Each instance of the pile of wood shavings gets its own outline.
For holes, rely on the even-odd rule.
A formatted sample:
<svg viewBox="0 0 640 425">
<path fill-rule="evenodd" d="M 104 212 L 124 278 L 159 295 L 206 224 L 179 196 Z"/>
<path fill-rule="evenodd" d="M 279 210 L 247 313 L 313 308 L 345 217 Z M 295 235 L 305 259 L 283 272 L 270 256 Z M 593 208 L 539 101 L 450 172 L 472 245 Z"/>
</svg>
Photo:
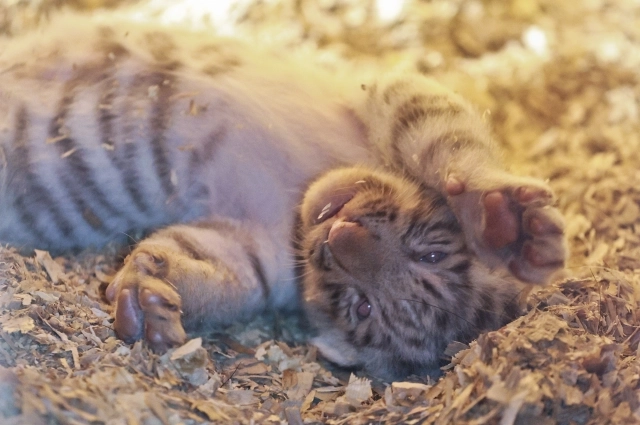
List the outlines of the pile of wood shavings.
<svg viewBox="0 0 640 425">
<path fill-rule="evenodd" d="M 633 0 L 568 2 L 550 0 L 408 1 L 404 13 L 380 20 L 372 2 L 350 0 L 281 1 L 246 1 L 235 13 L 241 37 L 268 39 L 293 51 L 316 51 L 319 63 L 335 62 L 414 67 L 464 94 L 484 110 L 506 152 L 506 160 L 515 172 L 549 178 L 567 220 L 567 236 L 573 253 L 565 279 L 529 297 L 529 313 L 498 331 L 485 334 L 468 347 L 451 346 L 454 357 L 441 380 L 379 383 L 337 372 L 317 358 L 314 349 L 299 343 L 301 330 L 285 321 L 274 329 L 272 318 L 237 327 L 219 335 L 195 340 L 163 356 L 152 355 L 141 343 L 129 346 L 114 338 L 109 307 L 99 293 L 117 267 L 112 252 L 52 259 L 44 251 L 25 258 L 8 248 L 0 252 L 0 423 L 30 423 L 186 424 L 207 422 L 232 423 L 299 423 L 544 424 L 623 424 L 640 422 L 640 319 L 640 133 L 638 103 L 640 99 L 640 6 Z M 30 22 L 47 1 L 0 4 L 0 17 L 17 33 L 15 22 Z M 101 5 L 96 1 L 73 3 L 85 7 Z M 148 8 L 163 7 L 155 0 Z"/>
</svg>

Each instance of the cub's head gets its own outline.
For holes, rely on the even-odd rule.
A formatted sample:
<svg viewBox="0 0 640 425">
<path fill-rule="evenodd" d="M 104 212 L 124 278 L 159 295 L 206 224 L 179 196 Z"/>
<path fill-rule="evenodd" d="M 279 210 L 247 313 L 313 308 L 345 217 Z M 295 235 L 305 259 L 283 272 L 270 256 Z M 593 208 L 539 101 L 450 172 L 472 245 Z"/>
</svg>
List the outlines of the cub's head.
<svg viewBox="0 0 640 425">
<path fill-rule="evenodd" d="M 447 344 L 455 340 L 467 342 L 483 330 L 495 328 L 517 315 L 516 299 L 519 287 L 481 265 L 466 247 L 460 226 L 445 200 L 437 191 L 387 173 L 361 168 L 346 168 L 332 171 L 322 177 L 309 188 L 302 205 L 302 255 L 305 261 L 303 277 L 303 300 L 307 314 L 319 333 L 313 341 L 324 357 L 342 366 L 364 368 L 371 373 L 388 379 L 415 373 L 436 375 Z"/>
</svg>

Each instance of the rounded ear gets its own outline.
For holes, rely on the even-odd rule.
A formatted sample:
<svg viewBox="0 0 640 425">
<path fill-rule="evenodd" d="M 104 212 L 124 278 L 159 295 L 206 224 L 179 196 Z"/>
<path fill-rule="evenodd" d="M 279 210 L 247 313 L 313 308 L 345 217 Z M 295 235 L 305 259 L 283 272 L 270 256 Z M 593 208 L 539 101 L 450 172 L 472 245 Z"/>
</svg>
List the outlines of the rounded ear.
<svg viewBox="0 0 640 425">
<path fill-rule="evenodd" d="M 358 358 L 358 353 L 354 347 L 334 332 L 322 334 L 314 338 L 309 342 L 317 347 L 321 355 L 328 360 L 342 367 L 354 367 L 362 365 Z"/>
</svg>

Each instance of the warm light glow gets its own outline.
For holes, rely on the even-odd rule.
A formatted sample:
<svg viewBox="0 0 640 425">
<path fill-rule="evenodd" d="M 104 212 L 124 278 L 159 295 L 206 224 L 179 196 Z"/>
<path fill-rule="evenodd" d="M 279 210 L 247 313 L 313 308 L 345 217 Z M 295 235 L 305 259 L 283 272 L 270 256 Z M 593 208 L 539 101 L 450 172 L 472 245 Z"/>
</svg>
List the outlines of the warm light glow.
<svg viewBox="0 0 640 425">
<path fill-rule="evenodd" d="M 614 63 L 620 59 L 622 53 L 620 45 L 616 41 L 612 40 L 603 40 L 599 45 L 596 51 L 596 55 L 602 62 L 609 63 Z"/>
<path fill-rule="evenodd" d="M 382 22 L 391 22 L 397 19 L 403 10 L 406 2 L 406 0 L 376 0 L 376 10 L 378 18 Z"/>
<path fill-rule="evenodd" d="M 523 35 L 523 41 L 526 47 L 533 51 L 541 56 L 547 54 L 548 50 L 548 42 L 547 37 L 543 30 L 535 26 L 532 26 L 527 29 Z"/>
<path fill-rule="evenodd" d="M 229 35 L 233 33 L 233 21 L 232 17 L 234 7 L 241 7 L 247 0 L 214 0 L 210 1 L 194 0 L 183 0 L 179 1 L 171 0 L 152 0 L 147 3 L 142 11 L 138 10 L 134 15 L 134 19 L 147 20 L 152 19 L 148 12 L 161 11 L 156 19 L 166 24 L 186 23 L 195 28 L 214 25 L 213 26 L 218 34 L 222 34 Z"/>
</svg>

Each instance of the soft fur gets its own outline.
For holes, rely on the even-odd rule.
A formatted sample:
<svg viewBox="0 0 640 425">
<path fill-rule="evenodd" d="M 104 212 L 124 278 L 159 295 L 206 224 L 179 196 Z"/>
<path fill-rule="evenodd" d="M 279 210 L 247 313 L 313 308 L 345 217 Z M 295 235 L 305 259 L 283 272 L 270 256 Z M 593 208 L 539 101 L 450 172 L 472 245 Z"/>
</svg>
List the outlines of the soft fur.
<svg viewBox="0 0 640 425">
<path fill-rule="evenodd" d="M 68 15 L 29 35 L 0 42 L 0 240 L 24 248 L 39 247 L 59 252 L 127 240 L 127 235 L 163 228 L 138 244 L 108 289 L 107 297 L 116 303 L 115 332 L 128 341 L 144 338 L 158 351 L 184 342 L 186 330 L 203 329 L 245 318 L 268 306 L 283 308 L 296 303 L 295 254 L 291 241 L 298 208 L 309 183 L 340 165 L 363 167 L 326 174 L 311 188 L 302 210 L 305 246 L 310 258 L 304 283 L 309 315 L 321 332 L 317 344 L 326 356 L 342 364 L 364 365 L 373 373 L 403 373 L 434 368 L 447 340 L 472 338 L 482 329 L 499 325 L 511 296 L 511 281 L 545 283 L 564 263 L 563 219 L 552 205 L 554 195 L 544 181 L 511 175 L 502 166 L 487 128 L 468 102 L 419 74 L 394 74 L 371 78 L 355 73 L 342 78 L 276 53 L 261 52 L 237 42 L 187 30 L 123 21 L 105 14 L 102 18 Z M 367 237 L 340 245 L 351 256 L 365 255 L 368 270 L 341 270 L 331 263 L 328 270 L 315 269 L 311 249 L 339 214 L 329 206 L 327 220 L 312 225 L 309 210 L 320 217 L 325 199 L 334 200 L 348 212 L 363 195 L 380 199 L 362 210 L 382 216 L 391 207 L 399 209 L 397 223 L 381 222 L 370 228 L 371 236 L 384 229 L 383 243 Z M 397 236 L 409 226 L 444 221 L 457 252 L 428 267 L 406 257 Z M 349 300 L 367 295 L 372 307 L 370 319 L 357 322 L 334 313 L 349 308 Z M 441 309 L 426 306 L 432 296 L 411 287 L 418 276 L 427 276 L 442 294 Z M 387 192 L 361 192 L 352 177 L 383 182 Z M 429 246 L 431 234 L 408 236 L 407 246 Z M 382 324 L 376 314 L 383 311 L 398 323 Z M 470 266 L 464 271 L 455 264 L 460 255 Z M 495 308 L 495 314 L 481 320 L 482 311 Z M 360 231 L 347 222 L 347 236 Z M 363 286 L 363 271 L 372 287 Z M 407 338 L 418 341 L 409 348 Z M 343 182 L 349 191 L 340 193 Z"/>
</svg>

